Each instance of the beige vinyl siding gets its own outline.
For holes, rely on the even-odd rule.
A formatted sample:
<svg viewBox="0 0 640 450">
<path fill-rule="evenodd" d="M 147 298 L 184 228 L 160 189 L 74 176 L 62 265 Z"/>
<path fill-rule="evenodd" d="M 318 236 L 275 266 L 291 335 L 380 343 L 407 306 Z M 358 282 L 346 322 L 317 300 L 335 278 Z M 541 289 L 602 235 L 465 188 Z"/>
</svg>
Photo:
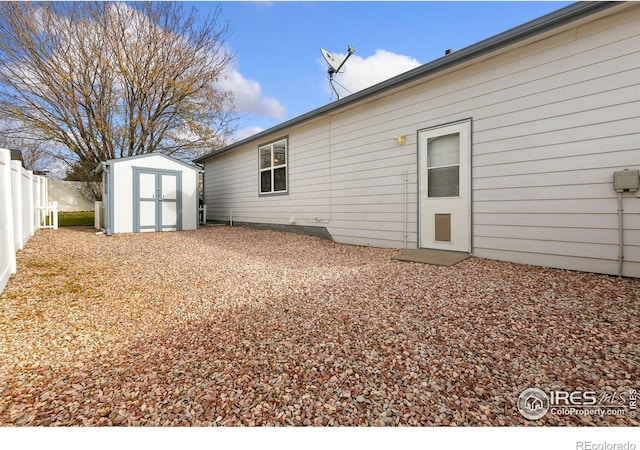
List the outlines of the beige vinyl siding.
<svg viewBox="0 0 640 450">
<path fill-rule="evenodd" d="M 408 247 L 417 247 L 418 211 L 417 130 L 472 118 L 472 249 L 473 255 L 549 266 L 608 273 L 617 272 L 617 198 L 611 182 L 614 170 L 640 169 L 640 4 L 626 4 L 566 27 L 405 86 L 288 130 L 290 195 L 269 199 L 257 198 L 257 142 L 206 161 L 207 202 L 212 218 L 228 217 L 228 209 L 238 209 L 243 221 L 286 223 L 292 214 L 301 220 L 296 224 L 325 226 L 337 241 L 355 244 L 402 248 L 404 242 L 404 173 L 408 173 L 407 214 Z M 640 276 L 640 194 L 624 193 L 625 275 Z M 398 145 L 393 136 L 406 134 L 406 145 Z"/>
<path fill-rule="evenodd" d="M 618 238 L 617 199 L 611 182 L 614 170 L 640 167 L 640 44 L 638 7 L 632 11 L 606 19 L 615 29 L 596 33 L 596 28 L 589 26 L 590 34 L 576 30 L 577 41 L 550 50 L 554 55 L 565 47 L 583 50 L 575 56 L 565 55 L 561 65 L 542 64 L 538 68 L 552 71 L 559 67 L 563 72 L 543 76 L 544 85 L 534 82 L 518 86 L 519 97 L 490 107 L 486 116 L 477 117 L 474 126 L 474 250 L 475 255 L 519 262 L 613 274 L 617 272 Z M 626 193 L 624 201 L 625 275 L 640 276 L 640 202 L 637 195 Z M 560 52 L 553 60 L 559 62 Z"/>
<path fill-rule="evenodd" d="M 324 142 L 328 131 L 320 122 L 314 125 L 300 128 L 295 133 L 288 136 L 288 166 L 289 192 L 283 195 L 259 196 L 258 157 L 258 145 L 285 136 L 281 134 L 262 141 L 257 145 L 250 145 L 215 158 L 215 165 L 208 161 L 205 167 L 205 197 L 207 205 L 207 220 L 228 221 L 231 213 L 234 221 L 256 223 L 289 224 L 290 216 L 295 216 L 297 225 L 312 226 L 321 226 L 314 218 L 329 216 L 329 199 L 327 190 L 329 183 L 329 164 Z"/>
<path fill-rule="evenodd" d="M 493 258 L 581 270 L 610 273 L 617 272 L 618 240 L 617 200 L 612 184 L 613 171 L 627 168 L 637 168 L 640 164 L 640 79 L 638 21 L 638 7 L 631 12 L 608 19 L 614 30 L 588 34 L 576 30 L 575 35 L 583 39 L 565 46 L 580 49 L 590 48 L 585 42 L 593 43 L 593 49 L 585 50 L 574 56 L 566 55 L 560 65 L 539 65 L 540 70 L 562 68 L 562 73 L 544 76 L 544 85 L 534 82 L 519 87 L 519 97 L 490 107 L 487 116 L 478 117 L 475 122 L 474 147 L 474 254 Z M 625 275 L 640 276 L 640 201 L 635 194 L 625 194 L 624 211 Z M 564 47 L 556 47 L 551 53 L 558 53 Z M 538 86 L 539 92 L 531 89 Z"/>
</svg>

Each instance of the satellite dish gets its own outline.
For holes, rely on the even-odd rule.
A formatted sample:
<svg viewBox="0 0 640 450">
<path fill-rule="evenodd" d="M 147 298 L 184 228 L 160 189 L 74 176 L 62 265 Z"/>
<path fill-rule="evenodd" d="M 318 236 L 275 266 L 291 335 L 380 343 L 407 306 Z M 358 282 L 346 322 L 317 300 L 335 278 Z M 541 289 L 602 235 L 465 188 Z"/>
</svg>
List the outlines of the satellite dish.
<svg viewBox="0 0 640 450">
<path fill-rule="evenodd" d="M 328 69 L 329 79 L 330 84 L 332 89 L 336 94 L 339 101 L 340 96 L 335 88 L 334 83 L 334 74 L 339 73 L 344 73 L 346 69 L 345 64 L 346 60 L 356 51 L 349 45 L 347 50 L 348 54 L 343 60 L 339 60 L 335 55 L 322 48 L 320 49 L 323 56 L 329 67 Z"/>
<path fill-rule="evenodd" d="M 340 60 L 334 55 L 326 50 L 322 48 L 320 50 L 323 57 L 329 66 L 329 71 L 333 73 L 339 72 L 340 73 L 344 73 L 346 69 L 342 63 L 345 62 Z"/>
</svg>

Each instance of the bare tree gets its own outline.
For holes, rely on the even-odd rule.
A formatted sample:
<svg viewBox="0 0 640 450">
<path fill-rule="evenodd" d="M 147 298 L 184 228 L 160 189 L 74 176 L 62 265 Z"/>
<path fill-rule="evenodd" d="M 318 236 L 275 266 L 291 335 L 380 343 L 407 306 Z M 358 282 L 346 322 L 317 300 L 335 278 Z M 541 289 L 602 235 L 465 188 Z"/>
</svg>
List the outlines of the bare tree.
<svg viewBox="0 0 640 450">
<path fill-rule="evenodd" d="M 229 25 L 218 23 L 219 8 L 209 19 L 199 20 L 194 8 L 186 14 L 180 2 L 139 3 L 83 2 L 0 2 L 0 107 L 15 126 L 3 131 L 6 137 L 50 141 L 58 144 L 52 148 L 64 148 L 55 155 L 73 167 L 80 165 L 84 171 L 94 168 L 99 161 L 154 152 L 159 152 L 187 159 L 223 145 L 233 131 L 237 118 L 233 110 L 231 93 L 221 90 L 218 83 L 233 56 L 223 47 Z"/>
<path fill-rule="evenodd" d="M 5 148 L 15 150 L 20 150 L 22 159 L 22 166 L 27 169 L 39 173 L 47 173 L 53 161 L 51 154 L 42 141 L 38 140 L 19 138 L 12 138 L 5 136 L 0 131 L 0 148 Z"/>
<path fill-rule="evenodd" d="M 102 184 L 100 175 L 98 174 L 92 169 L 80 163 L 77 163 L 67 170 L 64 180 L 77 182 L 75 187 L 77 194 L 86 200 L 93 202 L 102 200 Z"/>
</svg>

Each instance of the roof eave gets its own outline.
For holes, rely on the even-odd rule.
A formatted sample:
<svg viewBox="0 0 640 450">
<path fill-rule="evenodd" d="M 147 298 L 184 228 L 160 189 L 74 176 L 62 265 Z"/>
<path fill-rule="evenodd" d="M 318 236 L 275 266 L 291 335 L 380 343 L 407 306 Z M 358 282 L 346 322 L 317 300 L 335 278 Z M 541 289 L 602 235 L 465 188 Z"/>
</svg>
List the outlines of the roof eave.
<svg viewBox="0 0 640 450">
<path fill-rule="evenodd" d="M 94 172 L 99 173 L 106 167 L 114 163 L 118 162 L 127 161 L 146 158 L 149 157 L 157 157 L 159 156 L 170 160 L 177 163 L 190 169 L 195 170 L 201 173 L 205 171 L 200 167 L 195 165 L 191 165 L 172 157 L 159 152 L 148 153 L 119 158 L 109 159 L 110 160 L 101 161 L 94 170 Z"/>
<path fill-rule="evenodd" d="M 368 98 L 419 79 L 480 57 L 505 47 L 548 31 L 620 4 L 625 2 L 583 2 L 579 1 L 553 12 L 454 52 L 355 93 L 336 101 L 299 116 L 193 160 L 197 164 L 259 139 L 295 125 L 317 118 Z"/>
<path fill-rule="evenodd" d="M 104 169 L 105 171 L 107 166 L 108 168 L 109 162 L 107 161 L 102 161 L 104 162 L 99 162 L 95 169 L 92 171 L 96 173 L 96 174 L 100 174 Z"/>
</svg>

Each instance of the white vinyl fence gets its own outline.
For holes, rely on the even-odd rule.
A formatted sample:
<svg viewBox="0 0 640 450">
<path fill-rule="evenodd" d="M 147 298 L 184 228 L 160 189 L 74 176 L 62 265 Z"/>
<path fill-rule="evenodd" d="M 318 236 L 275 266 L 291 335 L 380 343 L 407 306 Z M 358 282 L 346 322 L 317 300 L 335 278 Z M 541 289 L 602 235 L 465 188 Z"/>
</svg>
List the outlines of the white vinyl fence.
<svg viewBox="0 0 640 450">
<path fill-rule="evenodd" d="M 24 169 L 20 161 L 10 161 L 10 150 L 0 149 L 0 292 L 3 290 L 11 274 L 16 273 L 16 251 L 21 250 L 30 237 L 39 229 L 46 228 L 57 229 L 57 206 L 56 202 L 49 203 L 48 198 L 47 179 L 33 174 L 33 172 Z"/>
</svg>

